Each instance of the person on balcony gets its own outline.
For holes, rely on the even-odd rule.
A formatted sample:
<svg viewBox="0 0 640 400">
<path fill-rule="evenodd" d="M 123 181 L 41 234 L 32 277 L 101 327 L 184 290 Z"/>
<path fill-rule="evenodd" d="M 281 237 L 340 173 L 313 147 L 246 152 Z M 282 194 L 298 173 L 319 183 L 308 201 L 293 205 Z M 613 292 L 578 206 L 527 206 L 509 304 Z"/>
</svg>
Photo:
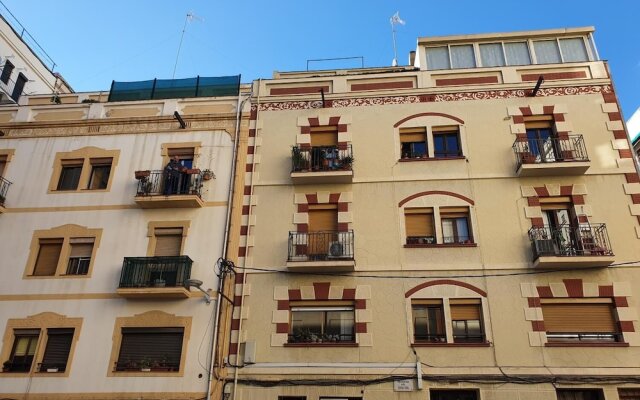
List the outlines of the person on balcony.
<svg viewBox="0 0 640 400">
<path fill-rule="evenodd" d="M 163 194 L 166 195 L 179 194 L 181 187 L 181 183 L 187 179 L 185 172 L 186 168 L 181 164 L 178 157 L 174 156 L 164 168 L 164 190 Z"/>
</svg>

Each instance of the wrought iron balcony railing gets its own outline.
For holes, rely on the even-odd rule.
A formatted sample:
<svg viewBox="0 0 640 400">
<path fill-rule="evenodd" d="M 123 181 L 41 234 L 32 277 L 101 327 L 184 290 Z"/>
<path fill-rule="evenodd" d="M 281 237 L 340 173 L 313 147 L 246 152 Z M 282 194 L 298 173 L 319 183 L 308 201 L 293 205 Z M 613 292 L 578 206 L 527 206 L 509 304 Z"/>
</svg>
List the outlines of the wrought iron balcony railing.
<svg viewBox="0 0 640 400">
<path fill-rule="evenodd" d="M 341 260 L 353 260 L 354 256 L 354 234 L 352 230 L 347 231 L 297 232 L 289 232 L 288 247 L 288 261 L 318 261 Z"/>
<path fill-rule="evenodd" d="M 5 202 L 6 197 L 9 187 L 12 183 L 4 178 L 0 176 L 0 206 L 3 206 Z"/>
<path fill-rule="evenodd" d="M 187 256 L 163 256 L 159 257 L 125 257 L 124 260 L 119 284 L 119 288 L 138 288 L 161 287 L 179 287 L 183 286 L 185 281 L 190 278 L 190 274 L 193 261 Z"/>
<path fill-rule="evenodd" d="M 553 163 L 573 161 L 589 161 L 584 140 L 582 135 L 566 135 L 562 137 L 550 137 L 546 139 L 520 139 L 515 141 L 512 147 L 516 158 L 517 169 L 524 164 L 530 164 Z"/>
<path fill-rule="evenodd" d="M 293 146 L 292 151 L 292 172 L 312 172 L 335 171 L 351 171 L 353 162 L 352 148 L 350 144 L 345 146 L 327 146 L 303 148 L 297 146 Z"/>
<path fill-rule="evenodd" d="M 192 169 L 185 172 L 157 170 L 151 171 L 139 171 L 135 173 L 138 180 L 137 193 L 138 196 L 158 196 L 187 195 L 192 194 L 201 197 L 202 179 L 202 175 L 200 171 L 196 169 Z"/>
<path fill-rule="evenodd" d="M 592 255 L 609 256 L 613 255 L 607 231 L 605 224 L 582 224 L 579 226 L 573 226 L 565 225 L 558 227 L 545 226 L 533 227 L 529 230 L 529 237 L 531 241 L 533 253 L 533 259 L 535 260 L 542 256 L 585 256 Z"/>
</svg>

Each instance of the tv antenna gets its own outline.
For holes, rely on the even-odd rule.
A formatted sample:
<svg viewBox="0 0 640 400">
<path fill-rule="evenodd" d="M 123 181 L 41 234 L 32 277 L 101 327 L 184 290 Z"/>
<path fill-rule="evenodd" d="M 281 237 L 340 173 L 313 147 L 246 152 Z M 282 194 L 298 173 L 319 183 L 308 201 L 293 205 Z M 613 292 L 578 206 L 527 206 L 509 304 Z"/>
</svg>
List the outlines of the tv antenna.
<svg viewBox="0 0 640 400">
<path fill-rule="evenodd" d="M 173 71 L 172 78 L 174 80 L 180 53 L 186 28 L 188 23 L 194 20 L 201 21 L 199 22 L 204 22 L 204 19 L 196 15 L 192 12 L 188 12 L 186 15 L 185 21 L 181 35 L 181 36 Z"/>
<path fill-rule="evenodd" d="M 392 66 L 395 67 L 398 65 L 397 53 L 396 38 L 396 28 L 395 28 L 397 24 L 405 25 L 405 21 L 401 19 L 399 15 L 399 11 L 398 11 L 390 18 L 390 22 L 392 29 L 393 48 L 394 52 L 394 57 L 392 62 Z"/>
</svg>

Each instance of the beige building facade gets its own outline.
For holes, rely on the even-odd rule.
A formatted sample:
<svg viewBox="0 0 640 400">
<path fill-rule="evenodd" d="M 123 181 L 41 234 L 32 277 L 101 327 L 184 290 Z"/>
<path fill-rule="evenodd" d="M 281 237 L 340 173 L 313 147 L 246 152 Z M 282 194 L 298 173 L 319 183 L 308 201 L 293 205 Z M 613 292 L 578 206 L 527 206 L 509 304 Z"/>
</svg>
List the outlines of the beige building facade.
<svg viewBox="0 0 640 400">
<path fill-rule="evenodd" d="M 60 95 L 60 103 L 51 102 L 51 96 L 28 96 L 23 105 L 0 107 L 0 155 L 4 157 L 2 176 L 13 183 L 3 196 L 0 217 L 0 249 L 3 278 L 0 283 L 0 358 L 3 370 L 0 374 L 0 398 L 22 399 L 201 399 L 220 388 L 211 369 L 223 365 L 211 350 L 219 325 L 217 293 L 221 277 L 219 258 L 224 256 L 229 230 L 229 207 L 236 143 L 241 135 L 247 136 L 249 103 L 241 100 L 238 76 L 225 81 L 236 82 L 220 92 L 212 82 L 218 78 L 198 78 L 199 97 L 183 93 L 196 87 L 179 87 L 180 95 L 159 91 L 161 85 L 175 86 L 173 81 L 154 81 L 155 97 L 114 84 L 110 93 L 80 93 Z"/>
<path fill-rule="evenodd" d="M 243 190 L 235 293 L 228 362 L 233 368 L 223 391 L 235 400 L 405 399 L 458 400 L 531 399 L 629 400 L 640 398 L 639 272 L 640 250 L 640 181 L 606 63 L 597 56 L 592 27 L 542 31 L 420 38 L 410 67 L 275 73 L 273 78 L 254 81 Z"/>
</svg>

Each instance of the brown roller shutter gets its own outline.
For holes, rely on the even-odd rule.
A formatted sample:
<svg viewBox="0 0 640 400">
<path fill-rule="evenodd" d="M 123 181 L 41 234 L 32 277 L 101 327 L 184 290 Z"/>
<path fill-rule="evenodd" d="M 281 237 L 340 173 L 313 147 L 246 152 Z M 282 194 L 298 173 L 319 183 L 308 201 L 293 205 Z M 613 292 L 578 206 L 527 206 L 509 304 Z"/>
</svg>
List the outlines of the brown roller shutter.
<svg viewBox="0 0 640 400">
<path fill-rule="evenodd" d="M 181 254 L 182 240 L 182 228 L 155 228 L 156 244 L 154 254 L 156 256 L 178 256 Z"/>
<path fill-rule="evenodd" d="M 457 133 L 459 129 L 459 127 L 455 125 L 451 125 L 453 126 L 434 126 L 431 128 L 432 132 L 443 133 Z"/>
<path fill-rule="evenodd" d="M 442 207 L 440 208 L 441 218 L 459 218 L 468 217 L 469 213 L 469 208 L 467 207 Z"/>
<path fill-rule="evenodd" d="M 400 142 L 403 143 L 426 142 L 426 130 L 423 126 L 418 128 L 404 128 L 400 129 Z"/>
<path fill-rule="evenodd" d="M 406 233 L 408 237 L 416 237 L 435 236 L 434 227 L 433 210 L 425 208 L 423 209 L 406 209 L 405 213 Z"/>
<path fill-rule="evenodd" d="M 40 239 L 39 244 L 39 250 L 33 273 L 34 276 L 51 276 L 55 275 L 63 243 L 63 239 Z"/>
<path fill-rule="evenodd" d="M 309 232 L 330 231 L 337 231 L 337 211 L 333 210 L 309 210 Z"/>
<path fill-rule="evenodd" d="M 93 249 L 94 243 L 95 238 L 73 238 L 69 240 L 71 245 L 70 257 L 91 257 Z"/>
<path fill-rule="evenodd" d="M 168 156 L 171 157 L 177 156 L 180 158 L 193 158 L 195 149 L 192 147 L 187 147 L 183 148 L 169 148 L 168 151 Z"/>
<path fill-rule="evenodd" d="M 453 320 L 481 320 L 480 305 L 480 300 L 471 299 L 469 300 L 450 300 L 451 318 Z"/>
<path fill-rule="evenodd" d="M 338 142 L 338 131 L 337 126 L 323 126 L 321 127 L 311 127 L 310 133 L 311 137 L 311 147 L 332 146 L 337 146 Z"/>
<path fill-rule="evenodd" d="M 542 304 L 542 309 L 545 328 L 547 332 L 560 333 L 613 333 L 617 332 L 611 304 L 578 304 L 561 303 L 557 304 Z"/>
</svg>

